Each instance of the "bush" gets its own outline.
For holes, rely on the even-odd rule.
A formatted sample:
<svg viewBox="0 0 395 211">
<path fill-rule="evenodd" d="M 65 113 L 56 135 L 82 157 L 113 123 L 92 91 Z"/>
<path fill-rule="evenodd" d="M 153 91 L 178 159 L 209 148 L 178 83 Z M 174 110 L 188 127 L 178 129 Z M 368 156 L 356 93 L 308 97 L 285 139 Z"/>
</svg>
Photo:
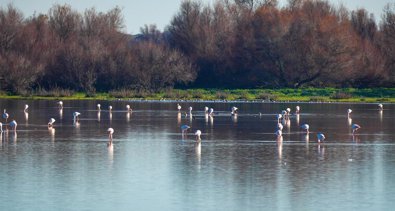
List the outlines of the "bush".
<svg viewBox="0 0 395 211">
<path fill-rule="evenodd" d="M 352 98 L 352 95 L 350 93 L 342 92 L 337 92 L 333 94 L 329 97 L 332 99 L 347 99 Z"/>
</svg>

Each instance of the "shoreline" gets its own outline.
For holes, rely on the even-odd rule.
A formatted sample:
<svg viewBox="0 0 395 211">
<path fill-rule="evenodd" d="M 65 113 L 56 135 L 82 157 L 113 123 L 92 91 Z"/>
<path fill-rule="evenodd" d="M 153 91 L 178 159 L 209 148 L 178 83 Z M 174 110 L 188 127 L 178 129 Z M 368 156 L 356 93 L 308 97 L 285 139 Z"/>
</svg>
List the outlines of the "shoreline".
<svg viewBox="0 0 395 211">
<path fill-rule="evenodd" d="M 44 94 L 37 93 L 33 93 L 26 96 L 22 95 L 16 95 L 0 93 L 0 99 L 33 100 L 95 100 L 112 101 L 119 100 L 133 102 L 205 102 L 228 103 L 365 103 L 369 104 L 372 103 L 395 104 L 395 88 L 354 89 L 350 88 L 346 89 L 326 88 L 287 89 L 287 88 L 281 89 L 191 89 L 175 89 L 153 93 L 139 92 L 132 90 L 127 90 L 113 91 L 105 93 L 97 93 L 89 95 L 86 93 L 67 91 L 65 95 L 60 92 L 55 91 Z"/>
</svg>

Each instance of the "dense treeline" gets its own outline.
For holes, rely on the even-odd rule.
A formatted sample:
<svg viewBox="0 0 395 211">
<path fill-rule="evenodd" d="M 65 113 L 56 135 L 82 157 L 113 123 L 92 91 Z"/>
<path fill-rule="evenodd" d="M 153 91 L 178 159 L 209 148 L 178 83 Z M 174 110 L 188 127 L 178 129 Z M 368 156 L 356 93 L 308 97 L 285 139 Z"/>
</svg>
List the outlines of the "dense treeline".
<svg viewBox="0 0 395 211">
<path fill-rule="evenodd" d="M 382 86 L 393 87 L 395 83 L 395 5 L 387 5 L 379 25 L 366 10 L 349 11 L 343 7 L 335 7 L 324 0 L 289 0 L 287 6 L 280 8 L 276 0 L 221 0 L 212 5 L 205 5 L 199 1 L 184 1 L 164 32 L 157 30 L 155 26 L 144 26 L 139 36 L 131 36 L 122 32 L 124 24 L 120 8 L 115 8 L 104 13 L 88 8 L 82 15 L 67 5 L 54 5 L 48 13 L 25 18 L 22 13 L 11 5 L 0 9 L 0 89 L 16 93 L 40 89 L 67 89 L 92 93 L 99 91 L 126 89 L 154 91 L 170 87 L 213 87 L 242 88 L 271 87 L 367 87 Z"/>
</svg>

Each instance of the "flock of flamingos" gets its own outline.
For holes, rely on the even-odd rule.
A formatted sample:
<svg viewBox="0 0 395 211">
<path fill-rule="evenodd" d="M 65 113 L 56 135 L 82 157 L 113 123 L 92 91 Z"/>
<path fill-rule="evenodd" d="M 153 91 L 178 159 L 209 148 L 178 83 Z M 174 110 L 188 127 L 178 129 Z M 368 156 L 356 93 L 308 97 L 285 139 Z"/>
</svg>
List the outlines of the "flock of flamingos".
<svg viewBox="0 0 395 211">
<path fill-rule="evenodd" d="M 291 113 L 291 109 L 287 108 L 280 113 L 276 115 L 277 121 L 277 130 L 275 134 L 278 138 L 282 137 L 282 133 L 283 125 L 281 122 L 283 120 L 289 120 Z M 17 123 L 14 119 L 8 123 L 9 115 L 4 108 L 2 116 L 5 120 L 5 123 L 0 122 L 0 133 L 4 132 L 3 131 L 3 125 L 5 126 L 5 130 L 11 130 L 16 132 L 17 128 Z M 112 146 L 114 128 L 108 128 L 107 131 L 109 139 L 107 146 Z M 73 124 L 79 124 L 79 116 L 82 114 L 78 112 L 73 112 Z M 205 115 L 212 117 L 214 114 L 214 109 L 206 107 L 204 109 Z M 183 138 L 189 128 L 191 127 L 187 125 L 181 125 L 181 133 Z M 196 141 L 199 142 L 201 141 L 201 136 L 202 132 L 200 130 L 196 130 L 194 134 L 196 137 Z M 318 143 L 323 142 L 325 138 L 324 134 L 319 132 L 317 135 L 317 139 Z M 238 107 L 232 107 L 230 114 L 232 116 L 238 116 Z M 354 135 L 361 126 L 357 124 L 352 124 L 352 134 Z M 48 124 L 48 129 L 53 128 L 54 124 L 56 120 L 54 118 L 50 118 Z M 307 134 L 309 134 L 309 124 L 302 124 L 301 127 L 305 132 Z M 295 110 L 295 114 L 300 114 L 301 110 L 300 106 L 296 106 Z M 63 101 L 57 102 L 59 109 L 63 109 Z M 126 105 L 126 112 L 132 112 L 130 105 Z M 349 119 L 353 110 L 349 109 L 346 111 Z M 185 113 L 186 116 L 190 115 L 192 118 L 192 107 L 189 107 L 189 114 Z M 179 114 L 181 114 L 181 105 L 177 104 L 177 109 Z M 379 110 L 383 110 L 383 105 L 378 103 Z M 97 110 L 100 111 L 101 109 L 101 105 L 97 103 Z M 26 113 L 29 107 L 26 103 L 24 110 Z M 111 113 L 112 107 L 111 105 L 107 108 Z"/>
</svg>

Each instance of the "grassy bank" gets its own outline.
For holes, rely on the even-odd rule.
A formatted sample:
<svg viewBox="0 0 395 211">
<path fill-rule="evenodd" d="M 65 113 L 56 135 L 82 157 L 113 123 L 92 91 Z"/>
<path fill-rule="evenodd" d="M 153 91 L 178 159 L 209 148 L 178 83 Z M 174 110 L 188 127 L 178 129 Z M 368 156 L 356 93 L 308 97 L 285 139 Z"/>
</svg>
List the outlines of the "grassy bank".
<svg viewBox="0 0 395 211">
<path fill-rule="evenodd" d="M 90 94 L 74 92 L 66 90 L 43 91 L 34 93 L 30 93 L 22 95 L 9 95 L 6 93 L 0 93 L 0 98 L 15 99 L 51 99 L 74 100 L 92 99 L 101 100 L 128 99 L 161 100 L 165 99 L 170 100 L 223 100 L 234 101 L 238 100 L 259 101 L 291 101 L 314 102 L 382 102 L 395 103 L 395 88 L 354 89 L 354 88 L 341 89 L 329 88 L 307 88 L 305 89 L 234 89 L 230 90 L 226 89 L 191 89 L 185 90 L 173 89 L 156 93 L 138 92 L 131 90 L 124 90 L 112 91 L 108 93 L 100 93 Z"/>
</svg>

